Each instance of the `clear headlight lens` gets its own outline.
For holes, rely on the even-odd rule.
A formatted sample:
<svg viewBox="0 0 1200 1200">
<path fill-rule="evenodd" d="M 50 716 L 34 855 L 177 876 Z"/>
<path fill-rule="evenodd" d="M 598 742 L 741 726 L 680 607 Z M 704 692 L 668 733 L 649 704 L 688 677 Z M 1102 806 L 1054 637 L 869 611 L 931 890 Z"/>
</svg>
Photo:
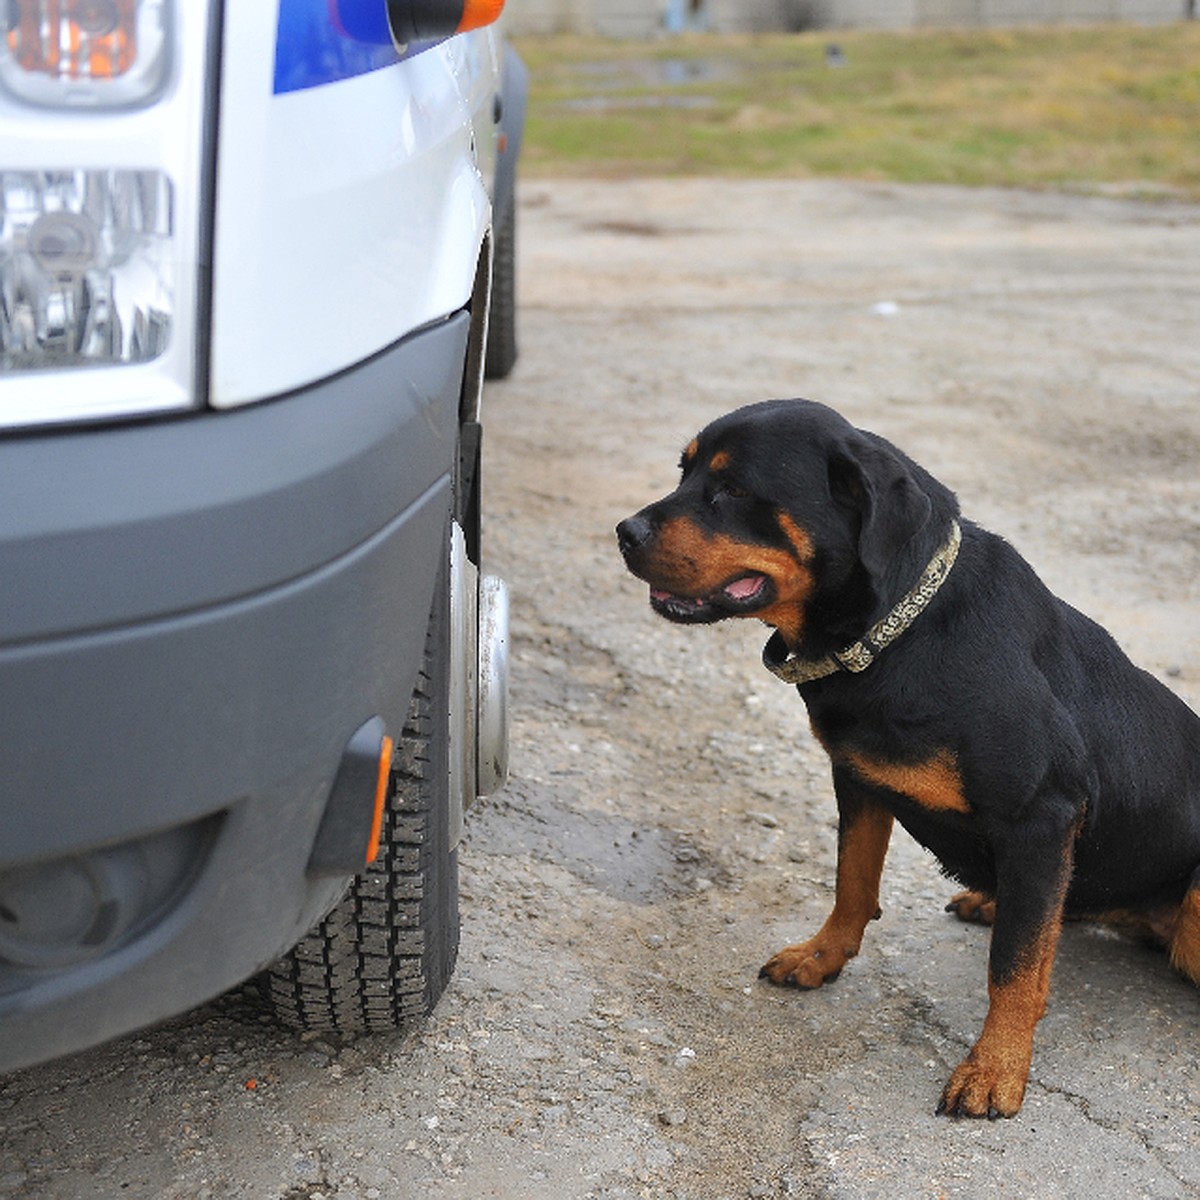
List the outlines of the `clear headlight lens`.
<svg viewBox="0 0 1200 1200">
<path fill-rule="evenodd" d="M 171 184 L 163 172 L 126 170 L 80 171 L 0 171 L 0 371 L 32 371 L 83 365 L 147 363 L 163 353 L 171 338 L 175 291 Z"/>
<path fill-rule="evenodd" d="M 210 88 L 217 84 L 210 56 L 217 47 L 217 0 L 0 0 L 0 437 L 9 430 L 186 411 L 203 405 L 207 346 L 201 343 L 207 312 L 206 173 L 211 167 Z"/>
<path fill-rule="evenodd" d="M 0 7 L 0 83 L 15 97 L 35 104 L 122 107 L 144 103 L 153 98 L 166 77 L 169 43 L 168 31 L 169 6 L 165 0 L 2 0 Z"/>
</svg>

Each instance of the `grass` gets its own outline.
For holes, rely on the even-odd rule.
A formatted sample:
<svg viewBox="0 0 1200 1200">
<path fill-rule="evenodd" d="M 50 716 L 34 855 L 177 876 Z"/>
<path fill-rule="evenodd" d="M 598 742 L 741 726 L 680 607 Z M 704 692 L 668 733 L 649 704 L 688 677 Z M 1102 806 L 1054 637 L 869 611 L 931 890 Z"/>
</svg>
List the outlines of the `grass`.
<svg viewBox="0 0 1200 1200">
<path fill-rule="evenodd" d="M 532 74 L 522 170 L 531 175 L 571 174 L 616 177 L 689 174 L 755 177 L 836 177 L 977 185 L 1090 188 L 1117 186 L 1135 193 L 1180 195 L 1200 200 L 1200 22 L 1151 27 L 1125 26 L 908 33 L 854 32 L 748 37 L 703 36 L 622 42 L 580 37 L 526 38 L 517 42 Z M 836 40 L 845 65 L 827 66 L 826 47 Z"/>
</svg>

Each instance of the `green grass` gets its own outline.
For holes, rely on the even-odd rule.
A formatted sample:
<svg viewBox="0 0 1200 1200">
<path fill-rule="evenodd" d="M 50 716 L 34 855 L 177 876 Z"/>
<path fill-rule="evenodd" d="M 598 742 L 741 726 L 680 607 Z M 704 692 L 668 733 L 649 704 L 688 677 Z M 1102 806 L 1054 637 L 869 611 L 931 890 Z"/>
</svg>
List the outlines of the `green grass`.
<svg viewBox="0 0 1200 1200">
<path fill-rule="evenodd" d="M 1004 186 L 1079 187 L 1118 185 L 1149 194 L 1170 193 L 1200 199 L 1200 22 L 1148 28 L 1120 25 L 1003 31 L 776 35 L 750 38 L 710 36 L 625 42 L 575 37 L 518 40 L 532 77 L 523 168 L 524 173 L 614 176 L 694 174 L 757 177 L 831 177 Z M 834 40 L 845 54 L 845 66 L 827 67 L 824 50 Z"/>
</svg>

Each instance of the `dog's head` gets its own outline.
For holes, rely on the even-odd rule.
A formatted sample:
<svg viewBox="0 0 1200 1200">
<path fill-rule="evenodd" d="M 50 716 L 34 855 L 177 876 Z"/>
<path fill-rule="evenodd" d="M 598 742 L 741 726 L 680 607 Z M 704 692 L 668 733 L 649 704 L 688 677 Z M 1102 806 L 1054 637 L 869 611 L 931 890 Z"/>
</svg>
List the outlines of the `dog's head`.
<svg viewBox="0 0 1200 1200">
<path fill-rule="evenodd" d="M 808 400 L 778 400 L 745 407 L 714 421 L 687 446 L 681 460 L 682 479 L 675 491 L 619 524 L 616 535 L 629 570 L 649 584 L 652 608 L 674 622 L 705 623 L 752 615 L 777 628 L 791 647 L 857 634 L 886 596 L 908 550 L 920 558 L 933 507 L 957 510 L 952 494 L 882 438 L 856 429 L 832 409 Z"/>
</svg>

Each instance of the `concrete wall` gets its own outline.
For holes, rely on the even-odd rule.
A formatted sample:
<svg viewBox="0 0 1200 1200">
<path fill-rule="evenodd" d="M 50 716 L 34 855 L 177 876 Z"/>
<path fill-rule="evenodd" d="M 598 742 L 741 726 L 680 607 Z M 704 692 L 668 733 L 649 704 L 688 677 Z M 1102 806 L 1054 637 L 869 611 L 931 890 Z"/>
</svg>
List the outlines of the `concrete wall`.
<svg viewBox="0 0 1200 1200">
<path fill-rule="evenodd" d="M 541 34 L 571 32 L 586 33 L 614 37 L 643 37 L 665 30 L 666 0 L 508 0 L 505 9 L 505 29 L 512 34 Z"/>
<path fill-rule="evenodd" d="M 1121 21 L 1151 24 L 1180 20 L 1189 16 L 1189 0 L 509 0 L 505 10 L 508 31 L 517 34 L 580 32 L 612 37 L 644 37 L 689 27 L 724 32 L 747 32 L 815 28 L 906 28 L 948 26 L 993 26 Z"/>
</svg>

